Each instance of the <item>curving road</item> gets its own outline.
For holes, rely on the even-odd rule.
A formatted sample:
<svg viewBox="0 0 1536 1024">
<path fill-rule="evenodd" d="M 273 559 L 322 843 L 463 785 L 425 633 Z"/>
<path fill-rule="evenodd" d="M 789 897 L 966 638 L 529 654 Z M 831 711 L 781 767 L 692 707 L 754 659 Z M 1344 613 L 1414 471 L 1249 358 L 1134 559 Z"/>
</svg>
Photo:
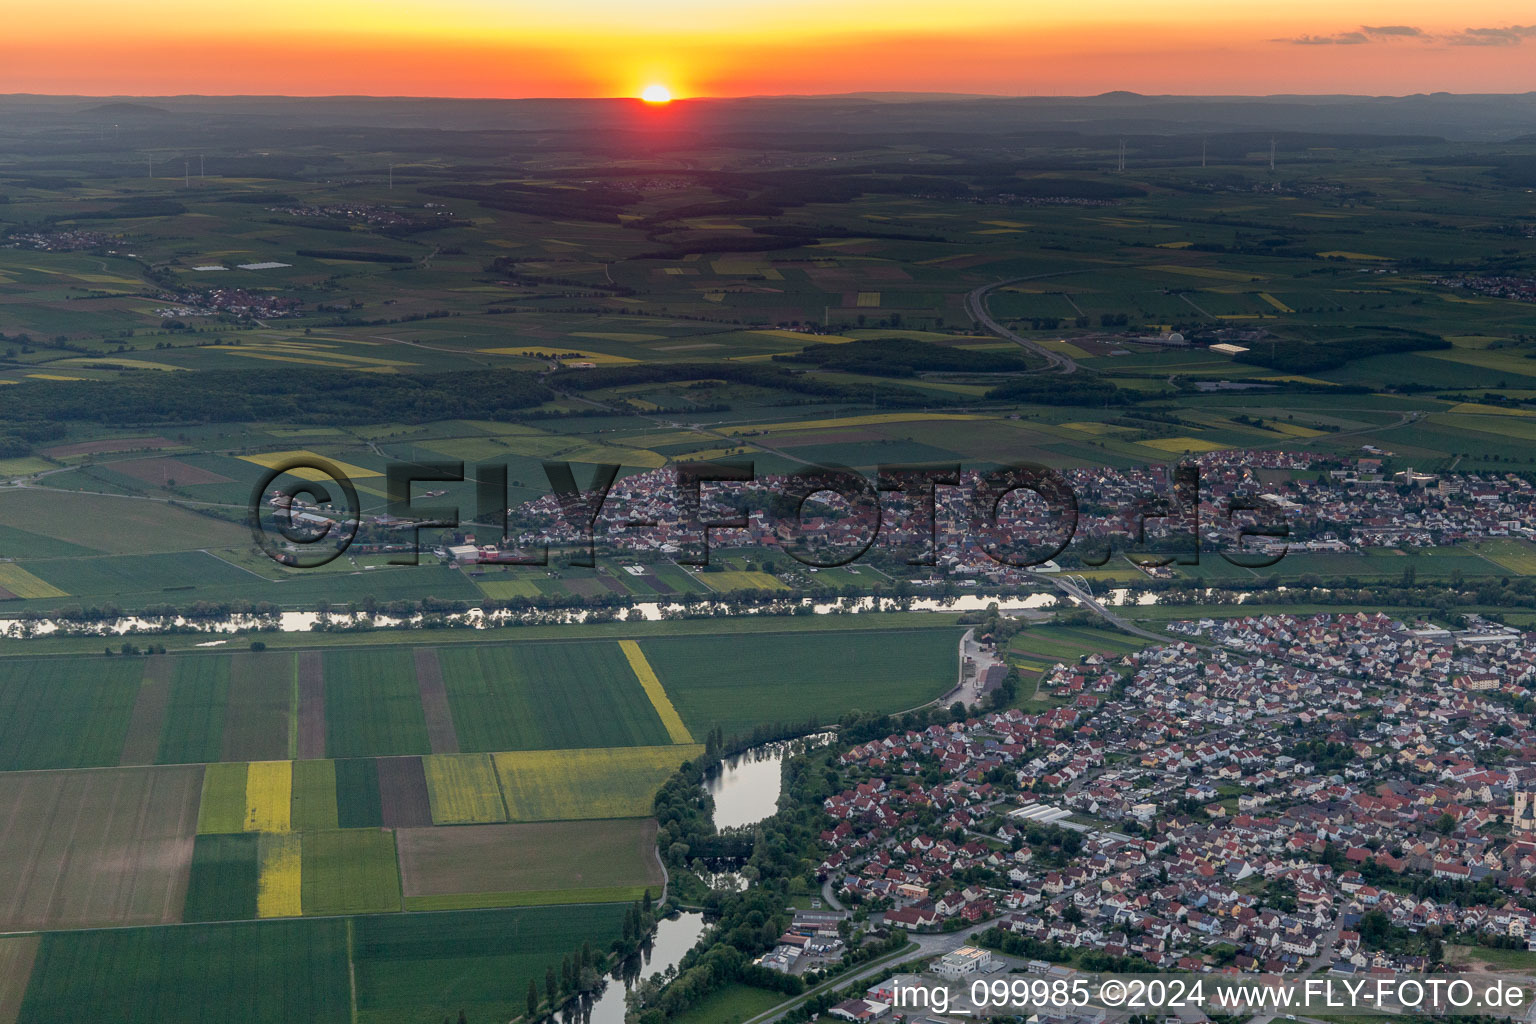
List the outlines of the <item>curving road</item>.
<svg viewBox="0 0 1536 1024">
<path fill-rule="evenodd" d="M 987 295 L 999 288 L 1025 281 L 1060 276 L 1062 272 L 1057 272 L 1009 279 L 978 287 L 967 294 L 965 304 L 968 315 L 990 332 L 1046 359 L 1049 365 L 1049 371 L 1064 374 L 1077 372 L 1078 366 L 1074 360 L 1065 354 L 1048 348 L 1033 340 L 1022 337 L 997 322 L 987 309 L 986 300 Z"/>
<path fill-rule="evenodd" d="M 1038 573 L 1034 576 L 1041 581 L 1054 586 L 1072 598 L 1076 599 L 1082 607 L 1100 616 L 1113 626 L 1125 632 L 1161 643 L 1169 643 L 1178 638 L 1168 634 L 1160 634 L 1143 629 L 1112 611 L 1083 589 L 1072 582 L 1063 575 Z"/>
</svg>

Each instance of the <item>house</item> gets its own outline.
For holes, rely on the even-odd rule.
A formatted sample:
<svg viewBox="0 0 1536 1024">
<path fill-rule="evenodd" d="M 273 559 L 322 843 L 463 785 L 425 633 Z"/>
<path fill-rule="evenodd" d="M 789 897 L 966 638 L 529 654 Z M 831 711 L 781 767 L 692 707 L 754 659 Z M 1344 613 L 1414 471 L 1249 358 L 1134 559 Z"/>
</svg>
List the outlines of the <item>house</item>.
<svg viewBox="0 0 1536 1024">
<path fill-rule="evenodd" d="M 955 979 L 989 971 L 995 967 L 997 963 L 989 952 L 978 947 L 962 946 L 942 956 L 931 965 L 932 972 L 944 978 Z"/>
<path fill-rule="evenodd" d="M 833 1007 L 828 1011 L 831 1016 L 851 1022 L 864 1022 L 878 1020 L 889 1014 L 891 1009 L 889 1004 L 861 998 L 853 998 Z"/>
</svg>

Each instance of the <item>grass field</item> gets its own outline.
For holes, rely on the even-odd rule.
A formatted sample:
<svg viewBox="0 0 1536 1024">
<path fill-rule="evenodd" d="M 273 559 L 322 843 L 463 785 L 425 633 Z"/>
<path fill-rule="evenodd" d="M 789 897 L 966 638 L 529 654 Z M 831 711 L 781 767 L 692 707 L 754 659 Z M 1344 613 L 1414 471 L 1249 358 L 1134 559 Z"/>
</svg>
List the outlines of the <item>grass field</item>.
<svg viewBox="0 0 1536 1024">
<path fill-rule="evenodd" d="M 245 830 L 247 803 L 248 765 L 244 763 L 221 763 L 208 765 L 204 772 L 202 792 L 198 815 L 197 830 L 199 834 L 221 834 L 238 833 Z"/>
<path fill-rule="evenodd" d="M 443 647 L 438 653 L 461 749 L 474 752 L 664 744 L 670 737 L 617 644 L 581 641 L 477 647 Z M 594 716 L 592 709 L 601 707 L 604 713 Z"/>
<path fill-rule="evenodd" d="M 166 714 L 158 747 L 157 762 L 166 764 L 216 762 L 221 758 L 229 689 L 230 663 L 226 658 L 183 658 L 173 659 L 174 670 L 169 689 L 169 707 L 175 707 L 175 714 Z"/>
<path fill-rule="evenodd" d="M 731 983 L 715 991 L 682 1013 L 669 1018 L 670 1024 L 738 1024 L 767 1010 L 785 1000 L 785 995 L 739 983 Z"/>
<path fill-rule="evenodd" d="M 640 645 L 692 735 L 702 735 L 716 724 L 729 736 L 748 731 L 757 724 L 806 721 L 831 722 L 851 710 L 898 711 L 921 704 L 954 686 L 959 631 L 950 628 L 884 632 L 831 632 L 652 639 L 643 640 Z"/>
<path fill-rule="evenodd" d="M 1536 574 L 1536 547 L 1525 541 L 1510 539 L 1493 539 L 1472 544 L 1472 549 L 1489 560 L 1513 573 L 1524 576 Z"/>
<path fill-rule="evenodd" d="M 291 826 L 294 831 L 306 832 L 338 829 L 339 825 L 337 793 L 337 779 L 335 762 L 328 760 L 295 761 L 292 768 L 292 799 L 290 815 Z"/>
<path fill-rule="evenodd" d="M 531 821 L 641 817 L 650 814 L 656 791 L 679 764 L 702 753 L 701 745 L 506 752 L 493 755 L 510 821 Z"/>
<path fill-rule="evenodd" d="M 472 825 L 398 830 L 400 878 L 408 909 L 428 909 L 438 897 L 474 897 L 478 906 L 490 906 L 500 893 L 513 900 L 519 893 L 654 886 L 659 890 L 661 876 L 654 849 L 656 822 L 651 819 L 627 819 L 618 821 Z"/>
<path fill-rule="evenodd" d="M 19 1019 L 30 1024 L 153 1024 L 157 1022 L 238 1021 L 242 1024 L 350 1024 L 346 921 L 285 921 L 173 928 L 52 933 L 43 937 Z"/>
<path fill-rule="evenodd" d="M 253 833 L 198 835 L 194 848 L 183 919 L 190 922 L 247 920 L 257 916 L 260 871 L 260 837 Z"/>
<path fill-rule="evenodd" d="M 490 754 L 433 754 L 422 759 L 431 803 L 431 816 L 433 823 L 439 825 L 505 822 L 508 817 Z"/>
<path fill-rule="evenodd" d="M 392 912 L 400 909 L 400 877 L 396 862 L 395 835 L 388 830 L 359 829 L 309 833 L 303 837 L 302 862 L 302 911 L 308 915 L 358 914 Z"/>
<path fill-rule="evenodd" d="M 27 659 L 7 663 L 5 672 L 0 675 L 0 771 L 116 765 L 120 759 L 143 673 L 143 663 L 132 659 L 101 660 L 86 668 L 71 659 Z"/>
<path fill-rule="evenodd" d="M 327 755 L 338 758 L 430 753 L 431 749 L 414 666 L 410 652 L 398 649 L 380 648 L 354 651 L 327 651 L 323 657 Z"/>
<path fill-rule="evenodd" d="M 542 986 L 545 966 L 586 942 L 601 950 L 619 933 L 624 911 L 623 905 L 600 905 L 534 908 L 454 914 L 406 915 L 361 918 L 356 921 L 354 948 L 358 994 L 358 1024 L 431 1024 L 462 1009 L 471 1022 L 510 1020 L 524 1012 L 524 992 L 530 978 Z"/>
</svg>

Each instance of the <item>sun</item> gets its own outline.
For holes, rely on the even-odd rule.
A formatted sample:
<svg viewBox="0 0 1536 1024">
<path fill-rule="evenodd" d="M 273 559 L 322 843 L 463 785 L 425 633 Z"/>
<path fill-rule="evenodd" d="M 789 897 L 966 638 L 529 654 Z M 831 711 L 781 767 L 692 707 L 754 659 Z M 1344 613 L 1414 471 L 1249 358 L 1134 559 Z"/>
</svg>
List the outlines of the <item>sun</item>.
<svg viewBox="0 0 1536 1024">
<path fill-rule="evenodd" d="M 654 104 L 665 104 L 671 102 L 672 98 L 670 91 L 664 86 L 658 84 L 648 86 L 643 90 L 641 97 L 644 102 Z"/>
</svg>

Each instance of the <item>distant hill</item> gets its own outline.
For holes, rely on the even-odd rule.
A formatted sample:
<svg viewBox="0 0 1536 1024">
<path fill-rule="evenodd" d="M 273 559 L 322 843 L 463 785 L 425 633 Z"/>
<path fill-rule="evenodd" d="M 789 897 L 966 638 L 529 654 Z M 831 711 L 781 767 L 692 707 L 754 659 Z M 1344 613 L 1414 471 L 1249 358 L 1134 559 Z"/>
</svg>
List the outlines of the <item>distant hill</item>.
<svg viewBox="0 0 1536 1024">
<path fill-rule="evenodd" d="M 1438 137 L 1458 141 L 1502 142 L 1518 137 L 1530 139 L 1536 119 L 1536 94 L 1422 94 L 1398 97 L 1334 95 L 1215 96 L 1150 95 L 1119 90 L 1089 97 L 1022 97 L 897 93 L 687 99 L 650 113 L 643 136 L 622 139 L 610 133 L 634 130 L 636 99 L 449 99 L 349 96 L 293 98 L 268 96 L 56 97 L 29 95 L 0 96 L 0 115 L 11 123 L 47 125 L 60 114 L 165 125 L 187 119 L 226 126 L 260 126 L 284 132 L 315 131 L 324 139 L 339 125 L 449 132 L 570 132 L 633 146 L 664 134 L 693 133 L 705 140 L 736 131 L 756 140 L 764 133 L 786 133 L 801 138 L 821 132 L 840 144 L 850 132 L 868 136 L 933 133 L 1038 136 L 1057 132 L 1093 136 L 1209 136 L 1228 133 L 1290 133 L 1342 136 Z"/>
<path fill-rule="evenodd" d="M 171 111 L 165 108 L 149 104 L 123 101 L 104 104 L 88 108 L 82 111 L 83 114 L 117 118 L 134 117 L 166 117 L 173 116 Z"/>
</svg>

